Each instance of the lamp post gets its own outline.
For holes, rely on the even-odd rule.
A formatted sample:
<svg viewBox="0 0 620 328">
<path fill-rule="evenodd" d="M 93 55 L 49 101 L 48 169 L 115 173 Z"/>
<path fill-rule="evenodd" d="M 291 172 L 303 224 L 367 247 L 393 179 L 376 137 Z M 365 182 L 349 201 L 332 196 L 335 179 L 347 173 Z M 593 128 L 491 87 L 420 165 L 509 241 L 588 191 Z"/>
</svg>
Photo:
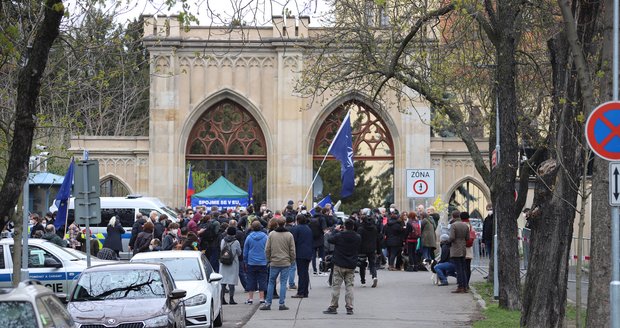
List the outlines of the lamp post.
<svg viewBox="0 0 620 328">
<path fill-rule="evenodd" d="M 22 195 L 23 199 L 23 213 L 22 236 L 22 257 L 20 281 L 24 281 L 29 279 L 28 260 L 28 240 L 29 236 L 28 231 L 30 211 L 29 210 L 29 191 L 30 169 L 30 164 L 27 177 L 24 183 Z M 42 152 L 39 156 L 31 156 L 29 164 L 36 163 L 36 164 L 32 169 L 33 171 L 43 164 L 47 163 L 49 152 Z M 40 150 L 44 150 L 48 147 L 37 145 L 36 148 Z"/>
</svg>

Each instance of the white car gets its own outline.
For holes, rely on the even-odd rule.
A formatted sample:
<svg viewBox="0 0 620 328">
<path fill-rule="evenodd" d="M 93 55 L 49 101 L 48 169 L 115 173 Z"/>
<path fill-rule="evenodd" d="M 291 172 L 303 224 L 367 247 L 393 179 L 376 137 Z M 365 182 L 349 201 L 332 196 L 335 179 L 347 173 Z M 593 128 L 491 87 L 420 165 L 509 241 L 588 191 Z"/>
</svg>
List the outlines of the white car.
<svg viewBox="0 0 620 328">
<path fill-rule="evenodd" d="M 186 312 L 186 326 L 198 328 L 207 327 L 220 327 L 223 322 L 223 314 L 221 300 L 221 287 L 220 282 L 222 276 L 214 271 L 206 257 L 200 251 L 187 251 L 173 250 L 171 251 L 160 251 L 139 253 L 132 257 L 131 262 L 161 263 L 165 265 L 171 273 L 177 287 L 187 291 L 187 295 L 184 299 Z"/>
<path fill-rule="evenodd" d="M 51 289 L 59 298 L 64 299 L 71 289 L 78 275 L 87 268 L 86 258 L 86 254 L 72 249 L 62 247 L 43 239 L 32 238 L 28 240 L 29 245 L 28 250 L 29 279 L 41 281 L 42 284 Z M 12 258 L 13 250 L 13 239 L 0 239 L 0 288 L 7 288 L 12 286 L 13 264 Z M 94 265 L 108 263 L 114 263 L 114 261 L 101 260 L 95 257 L 91 257 L 91 264 Z"/>
</svg>

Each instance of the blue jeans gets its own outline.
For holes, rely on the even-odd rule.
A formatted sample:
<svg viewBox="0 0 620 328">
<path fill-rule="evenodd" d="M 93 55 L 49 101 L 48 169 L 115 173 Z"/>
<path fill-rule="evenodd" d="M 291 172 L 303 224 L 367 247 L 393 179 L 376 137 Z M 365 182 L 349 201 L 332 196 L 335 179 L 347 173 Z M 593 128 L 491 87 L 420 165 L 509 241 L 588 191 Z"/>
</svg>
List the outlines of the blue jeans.
<svg viewBox="0 0 620 328">
<path fill-rule="evenodd" d="M 293 262 L 291 266 L 290 265 L 288 280 L 288 284 L 290 287 L 295 286 L 295 275 L 297 266 L 296 262 Z"/>
<path fill-rule="evenodd" d="M 269 280 L 267 292 L 267 296 L 265 302 L 266 304 L 271 305 L 273 298 L 273 294 L 275 287 L 276 279 L 280 274 L 280 283 L 279 304 L 284 306 L 285 302 L 286 295 L 288 276 L 290 266 L 282 267 L 277 267 L 271 266 L 269 270 Z"/>
<path fill-rule="evenodd" d="M 449 262 L 444 262 L 437 264 L 434 268 L 437 274 L 439 281 L 443 283 L 447 283 L 447 277 L 450 276 L 456 277 L 456 269 L 455 265 L 451 262 L 447 261 Z"/>
<path fill-rule="evenodd" d="M 436 248 L 428 247 L 424 247 L 422 248 L 423 254 L 423 258 L 431 260 L 435 258 L 434 253 L 434 249 Z"/>
<path fill-rule="evenodd" d="M 246 268 L 243 262 L 243 261 L 240 260 L 239 263 L 239 280 L 244 290 L 247 290 L 247 277 Z"/>
</svg>

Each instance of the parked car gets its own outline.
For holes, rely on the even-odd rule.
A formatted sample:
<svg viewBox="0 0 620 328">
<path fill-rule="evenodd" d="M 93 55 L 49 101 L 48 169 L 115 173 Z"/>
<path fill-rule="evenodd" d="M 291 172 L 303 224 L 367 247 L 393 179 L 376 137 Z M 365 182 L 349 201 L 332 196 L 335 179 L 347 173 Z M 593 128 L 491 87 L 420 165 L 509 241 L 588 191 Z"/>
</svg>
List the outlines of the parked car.
<svg viewBox="0 0 620 328">
<path fill-rule="evenodd" d="M 187 295 L 184 299 L 186 310 L 186 323 L 187 327 L 220 327 L 223 322 L 223 314 L 221 300 L 221 288 L 220 281 L 223 277 L 214 271 L 206 257 L 200 251 L 175 251 L 145 252 L 136 254 L 131 260 L 131 262 L 161 263 L 165 265 L 172 274 L 178 287 L 187 291 Z"/>
<path fill-rule="evenodd" d="M 19 284 L 17 288 L 0 289 L 0 326 L 6 328 L 26 328 L 41 327 L 70 328 L 74 327 L 74 321 L 67 311 L 64 306 L 49 288 L 47 288 L 37 281 L 28 280 Z"/>
<path fill-rule="evenodd" d="M 169 271 L 163 264 L 147 263 L 117 263 L 90 267 L 82 272 L 69 297 L 67 309 L 76 323 L 76 327 L 145 327 L 185 328 L 185 307 L 182 300 L 186 295 L 186 290 L 177 289 L 172 276 Z"/>
<path fill-rule="evenodd" d="M 29 278 L 35 280 L 39 280 L 47 287 L 54 291 L 60 299 L 65 299 L 78 275 L 87 268 L 86 258 L 86 254 L 69 248 L 62 247 L 43 239 L 29 239 L 28 258 Z M 13 267 L 13 262 L 12 258 L 13 250 L 13 239 L 2 239 L 0 242 L 0 287 L 12 287 Z M 114 263 L 114 261 L 107 261 L 92 257 L 91 259 L 92 265 L 108 263 Z"/>
</svg>

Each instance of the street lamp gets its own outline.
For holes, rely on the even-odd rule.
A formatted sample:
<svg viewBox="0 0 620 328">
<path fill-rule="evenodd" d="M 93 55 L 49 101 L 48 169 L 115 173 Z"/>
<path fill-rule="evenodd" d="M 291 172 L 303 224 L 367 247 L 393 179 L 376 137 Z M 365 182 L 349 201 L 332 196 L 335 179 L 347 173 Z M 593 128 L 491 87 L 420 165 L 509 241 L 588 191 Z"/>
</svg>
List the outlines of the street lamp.
<svg viewBox="0 0 620 328">
<path fill-rule="evenodd" d="M 29 279 L 28 260 L 28 237 L 29 239 L 28 231 L 30 211 L 29 210 L 29 190 L 30 170 L 34 171 L 40 167 L 38 166 L 45 165 L 44 169 L 46 172 L 49 152 L 41 152 L 39 155 L 30 157 L 29 169 L 28 172 L 27 177 L 24 183 L 22 196 L 23 198 L 23 213 L 22 236 L 22 259 L 20 277 L 20 281 L 25 281 Z M 36 145 L 37 150 L 43 150 L 47 149 L 47 146 Z"/>
</svg>

